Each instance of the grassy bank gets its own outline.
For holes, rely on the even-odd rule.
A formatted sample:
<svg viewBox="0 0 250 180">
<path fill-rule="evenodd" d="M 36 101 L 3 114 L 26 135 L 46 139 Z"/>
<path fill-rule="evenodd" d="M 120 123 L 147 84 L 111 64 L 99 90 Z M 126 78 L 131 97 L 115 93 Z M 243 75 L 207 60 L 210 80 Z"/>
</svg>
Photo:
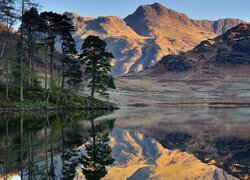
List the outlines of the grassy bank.
<svg viewBox="0 0 250 180">
<path fill-rule="evenodd" d="M 106 101 L 95 99 L 91 99 L 90 97 L 86 97 L 67 91 L 63 92 L 59 90 L 55 90 L 52 92 L 46 92 L 40 89 L 33 89 L 25 92 L 25 100 L 21 103 L 18 97 L 13 94 L 15 94 L 13 91 L 11 98 L 7 101 L 3 99 L 0 103 L 0 112 L 7 111 L 11 112 L 22 111 L 37 111 L 68 110 L 110 110 L 117 109 L 116 104 Z M 4 91 L 0 95 L 4 97 Z"/>
</svg>

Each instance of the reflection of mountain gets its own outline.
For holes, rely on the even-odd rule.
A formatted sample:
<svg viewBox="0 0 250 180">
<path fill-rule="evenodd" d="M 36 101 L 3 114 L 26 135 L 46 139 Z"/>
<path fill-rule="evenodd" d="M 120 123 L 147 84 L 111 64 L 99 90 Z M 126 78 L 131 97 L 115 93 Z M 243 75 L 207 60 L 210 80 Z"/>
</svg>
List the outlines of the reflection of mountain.
<svg viewBox="0 0 250 180">
<path fill-rule="evenodd" d="M 234 175 L 243 179 L 248 179 L 250 174 L 249 164 L 250 156 L 250 140 L 246 139 L 242 139 L 231 137 L 215 137 L 211 136 L 212 131 L 219 131 L 224 128 L 218 128 L 209 130 L 209 127 L 205 128 L 203 133 L 198 133 L 190 132 L 190 124 L 186 124 L 178 125 L 173 123 L 172 125 L 167 124 L 163 125 L 160 129 L 153 129 L 151 130 L 154 135 L 157 130 L 157 138 L 161 140 L 161 143 L 164 147 L 172 149 L 178 149 L 193 154 L 204 162 L 216 165 L 218 167 L 222 168 L 227 171 Z M 191 126 L 197 130 L 201 124 L 192 124 Z M 179 131 L 172 132 L 174 129 L 178 129 Z M 181 128 L 180 126 L 185 126 L 185 128 Z M 161 134 L 159 138 L 159 133 Z"/>
<path fill-rule="evenodd" d="M 155 138 L 167 149 L 177 149 L 192 154 L 203 162 L 215 165 L 218 167 L 223 169 L 237 177 L 243 178 L 244 177 L 249 178 L 250 174 L 250 133 L 249 135 L 250 124 L 249 117 L 250 113 L 249 108 L 227 109 L 188 108 L 169 108 L 157 109 L 142 108 L 138 110 L 129 110 L 129 115 L 125 110 L 124 114 L 118 113 L 122 117 L 117 118 L 116 126 L 122 128 L 132 128 L 144 132 L 145 134 Z M 124 118 L 126 119 L 126 123 L 124 123 Z"/>
<path fill-rule="evenodd" d="M 193 156 L 187 153 L 174 150 L 174 151 L 166 149 L 156 141 L 142 134 L 130 131 L 113 128 L 116 120 L 106 117 L 93 121 L 86 121 L 96 118 L 102 114 L 86 113 L 78 113 L 74 114 L 52 114 L 51 116 L 35 115 L 31 117 L 23 117 L 21 122 L 25 128 L 22 129 L 23 135 L 22 140 L 23 146 L 19 146 L 20 136 L 21 132 L 17 130 L 20 126 L 10 126 L 21 123 L 19 117 L 12 116 L 13 120 L 8 125 L 8 120 L 0 121 L 0 128 L 6 131 L 0 133 L 1 147 L 3 154 L 0 154 L 1 161 L 5 160 L 5 155 L 10 162 L 18 165 L 10 167 L 3 166 L 7 176 L 20 170 L 21 167 L 20 160 L 21 151 L 23 156 L 22 171 L 24 179 L 32 178 L 42 179 L 50 173 L 51 178 L 60 179 L 71 179 L 75 177 L 79 179 L 84 179 L 86 174 L 81 163 L 81 158 L 86 157 L 87 170 L 91 170 L 95 158 L 95 165 L 101 167 L 101 176 L 106 175 L 103 179 L 130 179 L 153 178 L 164 179 L 168 176 L 170 179 L 177 178 L 182 179 L 187 177 L 190 179 L 201 177 L 211 179 L 217 178 L 222 179 L 234 179 L 234 178 L 215 166 L 203 163 Z M 11 138 L 14 140 L 5 144 L 5 138 Z M 115 163 L 110 165 L 111 156 L 115 159 Z M 90 145 L 89 150 L 83 145 L 79 147 L 83 143 Z M 33 126 L 39 124 L 39 128 L 33 130 Z M 109 133 L 110 143 L 107 144 L 108 140 L 107 136 Z M 129 123 L 128 116 L 125 122 Z M 112 154 L 109 148 L 112 147 Z M 31 120 L 36 118 L 36 122 Z M 154 130 L 154 126 L 152 126 L 151 130 Z M 13 127 L 17 128 L 13 132 Z M 149 117 L 152 124 L 152 118 Z M 94 139 L 96 148 L 94 148 Z M 157 119 L 154 124 L 158 123 Z M 11 167 L 17 168 L 12 170 Z M 140 120 L 140 126 L 142 121 Z"/>
<path fill-rule="evenodd" d="M 129 130 L 114 129 L 110 135 L 111 136 L 112 156 L 115 160 L 115 164 L 109 168 L 109 172 L 105 178 L 106 179 L 139 179 L 137 180 L 146 179 L 213 179 L 236 179 L 226 173 L 222 170 L 212 165 L 208 165 L 201 162 L 192 155 L 184 152 L 176 151 L 178 150 L 173 151 L 166 149 L 156 141 L 153 139 L 140 133 L 128 131 Z"/>
</svg>

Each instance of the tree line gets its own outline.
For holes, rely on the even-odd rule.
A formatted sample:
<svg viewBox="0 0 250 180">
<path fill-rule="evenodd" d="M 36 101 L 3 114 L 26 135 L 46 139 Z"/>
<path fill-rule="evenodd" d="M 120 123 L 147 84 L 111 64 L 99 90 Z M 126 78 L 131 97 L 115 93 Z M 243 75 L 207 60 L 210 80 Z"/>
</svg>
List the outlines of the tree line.
<svg viewBox="0 0 250 180">
<path fill-rule="evenodd" d="M 107 89 L 109 85 L 114 86 L 112 77 L 110 74 L 111 69 L 110 62 L 114 57 L 111 53 L 106 51 L 106 43 L 98 37 L 90 35 L 84 41 L 81 47 L 81 53 L 77 52 L 75 41 L 72 34 L 75 30 L 71 23 L 70 18 L 65 15 L 47 11 L 39 13 L 37 9 L 37 5 L 29 0 L 21 0 L 18 7 L 18 0 L 2 0 L 0 3 L 0 23 L 2 26 L 0 34 L 0 60 L 1 70 L 0 74 L 1 82 L 1 88 L 4 88 L 5 96 L 0 98 L 9 101 L 18 99 L 21 102 L 30 98 L 26 93 L 30 92 L 34 94 L 39 91 L 43 94 L 43 98 L 48 102 L 52 93 L 56 91 L 65 92 L 76 92 L 83 82 L 91 89 L 91 98 L 94 99 L 96 92 L 105 97 L 108 97 Z M 12 30 L 13 26 L 19 22 L 20 26 L 17 31 Z"/>
</svg>

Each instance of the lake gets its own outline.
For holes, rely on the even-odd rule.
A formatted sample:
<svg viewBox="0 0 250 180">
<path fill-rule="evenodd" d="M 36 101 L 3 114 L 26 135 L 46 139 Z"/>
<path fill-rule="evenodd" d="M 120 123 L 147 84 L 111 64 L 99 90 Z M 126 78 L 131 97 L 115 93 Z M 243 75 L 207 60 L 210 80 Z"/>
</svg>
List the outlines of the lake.
<svg viewBox="0 0 250 180">
<path fill-rule="evenodd" d="M 173 107 L 158 108 L 150 107 L 135 107 L 125 106 L 114 112 L 61 112 L 6 114 L 0 114 L 0 179 L 37 179 L 151 179 L 246 179 L 250 178 L 250 108 L 241 108 Z"/>
</svg>

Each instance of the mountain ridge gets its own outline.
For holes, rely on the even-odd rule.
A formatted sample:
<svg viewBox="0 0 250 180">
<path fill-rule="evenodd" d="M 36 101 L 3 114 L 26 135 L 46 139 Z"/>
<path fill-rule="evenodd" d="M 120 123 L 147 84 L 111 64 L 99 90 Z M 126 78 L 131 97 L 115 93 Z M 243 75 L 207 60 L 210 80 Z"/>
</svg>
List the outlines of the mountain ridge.
<svg viewBox="0 0 250 180">
<path fill-rule="evenodd" d="M 247 68 L 250 62 L 250 23 L 242 23 L 237 26 L 227 31 L 223 34 L 213 39 L 209 39 L 201 42 L 201 43 L 191 50 L 177 55 L 167 55 L 146 73 L 150 74 L 154 74 L 157 76 L 162 73 L 175 72 L 191 72 L 186 76 L 191 76 L 199 78 L 203 77 L 214 78 L 225 78 L 223 74 L 230 67 L 230 73 L 227 72 L 227 77 L 235 75 L 236 67 L 241 67 L 241 72 L 238 72 L 238 74 L 247 73 Z M 244 65 L 246 68 L 242 68 Z"/>
<path fill-rule="evenodd" d="M 65 12 L 65 14 L 69 16 L 73 24 L 76 28 L 76 32 L 73 34 L 76 41 L 78 49 L 80 49 L 82 43 L 88 35 L 95 35 L 106 41 L 108 45 L 106 49 L 114 54 L 115 58 L 112 62 L 112 75 L 116 76 L 126 74 L 132 72 L 138 72 L 154 65 L 166 55 L 171 54 L 177 54 L 181 52 L 190 50 L 202 41 L 217 36 L 214 32 L 221 33 L 228 29 L 233 27 L 242 20 L 232 19 L 214 21 L 200 20 L 195 20 L 189 19 L 186 15 L 167 8 L 158 3 L 153 3 L 155 4 L 141 6 L 132 14 L 123 19 L 116 16 L 101 16 L 97 18 L 86 17 L 82 17 L 76 13 Z"/>
</svg>

